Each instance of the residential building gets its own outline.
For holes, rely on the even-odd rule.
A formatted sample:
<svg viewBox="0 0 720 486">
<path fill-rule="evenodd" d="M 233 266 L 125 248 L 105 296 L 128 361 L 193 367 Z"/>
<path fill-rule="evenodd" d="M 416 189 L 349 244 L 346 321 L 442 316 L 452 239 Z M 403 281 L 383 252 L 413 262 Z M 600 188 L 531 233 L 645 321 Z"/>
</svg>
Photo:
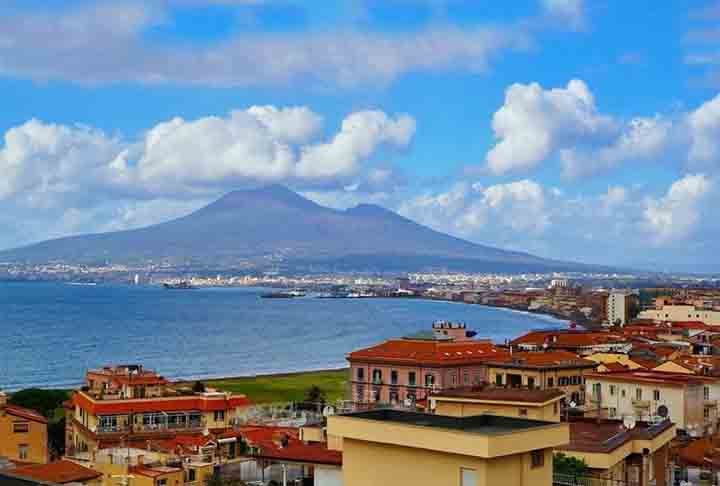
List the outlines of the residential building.
<svg viewBox="0 0 720 486">
<path fill-rule="evenodd" d="M 467 330 L 464 324 L 440 323 L 433 324 L 433 331 L 399 339 L 392 339 L 378 345 L 352 352 L 347 357 L 350 364 L 352 400 L 363 403 L 412 403 L 425 399 L 430 392 L 482 383 L 488 378 L 485 362 L 494 357 L 505 356 L 506 352 L 496 347 L 491 341 L 472 339 L 473 333 Z"/>
<path fill-rule="evenodd" d="M 556 422 L 560 422 L 560 402 L 566 395 L 558 389 L 541 390 L 537 389 L 520 389 L 485 386 L 486 387 L 467 388 L 448 390 L 432 395 L 429 400 L 429 409 L 438 415 L 459 417 L 488 414 Z"/>
<path fill-rule="evenodd" d="M 210 390 L 195 392 L 186 387 L 172 386 L 161 376 L 135 365 L 115 367 L 107 367 L 100 370 L 92 370 L 87 373 L 87 386 L 73 394 L 68 406 L 66 424 L 66 446 L 70 452 L 91 451 L 118 444 L 123 441 L 154 439 L 171 439 L 179 434 L 201 433 L 205 431 L 223 430 L 232 424 L 251 404 L 245 395 L 235 395 Z"/>
<path fill-rule="evenodd" d="M 66 484 L 90 486 L 101 486 L 103 474 L 97 471 L 83 466 L 68 460 L 61 460 L 45 464 L 37 464 L 20 466 L 13 468 L 10 472 L 15 475 L 26 479 L 65 485 Z"/>
<path fill-rule="evenodd" d="M 640 420 L 652 421 L 668 417 L 678 428 L 692 435 L 698 436 L 716 432 L 718 417 L 718 401 L 720 397 L 720 386 L 717 378 L 684 374 L 634 370 L 608 373 L 593 373 L 586 375 L 587 403 L 586 412 L 610 418 L 634 417 Z"/>
<path fill-rule="evenodd" d="M 374 486 L 388 484 L 399 486 L 449 485 L 472 486 L 550 486 L 552 482 L 552 457 L 553 449 L 567 443 L 569 439 L 567 424 L 488 415 L 465 417 L 453 417 L 385 409 L 328 417 L 327 432 L 342 439 L 337 443 L 343 454 L 343 486 Z"/>
<path fill-rule="evenodd" d="M 607 317 L 608 323 L 612 326 L 625 326 L 637 313 L 639 309 L 639 296 L 637 292 L 622 290 L 614 290 L 609 293 L 607 304 Z"/>
<path fill-rule="evenodd" d="M 543 352 L 517 352 L 494 359 L 490 359 L 486 362 L 489 383 L 499 387 L 522 388 L 545 390 L 560 389 L 566 396 L 560 401 L 564 406 L 568 400 L 578 405 L 583 404 L 585 395 L 584 378 L 586 374 L 595 370 L 597 363 L 580 357 L 575 353 L 559 350 L 550 350 Z"/>
<path fill-rule="evenodd" d="M 600 352 L 609 353 L 607 352 L 626 353 L 632 348 L 631 343 L 622 334 L 603 331 L 590 331 L 574 329 L 555 329 L 551 330 L 544 330 L 532 331 L 509 342 L 514 349 L 523 351 L 560 350 L 572 352 L 584 356 Z"/>
<path fill-rule="evenodd" d="M 720 483 L 720 451 L 717 437 L 704 437 L 693 440 L 688 443 L 681 445 L 677 450 L 675 461 L 675 471 L 673 484 L 682 484 L 682 480 L 689 484 L 716 484 Z"/>
<path fill-rule="evenodd" d="M 570 436 L 569 443 L 558 448 L 557 452 L 584 461 L 589 468 L 588 478 L 555 477 L 556 483 L 581 484 L 590 484 L 597 486 L 636 485 L 641 486 L 654 484 L 666 485 L 670 476 L 670 443 L 676 434 L 675 425 L 668 419 L 656 423 L 638 422 L 633 423 L 616 420 L 574 419 L 569 422 Z"/>
<path fill-rule="evenodd" d="M 655 309 L 650 309 L 644 310 L 638 314 L 638 318 L 648 320 L 659 322 L 673 322 L 698 321 L 711 326 L 720 326 L 720 310 L 709 309 L 690 304 L 668 304 L 664 302 L 658 302 Z"/>
<path fill-rule="evenodd" d="M 46 418 L 36 411 L 7 403 L 7 396 L 0 391 L 0 457 L 4 457 L 14 461 L 25 463 L 36 463 L 43 464 L 48 462 L 49 458 L 48 445 L 47 422 Z"/>
</svg>

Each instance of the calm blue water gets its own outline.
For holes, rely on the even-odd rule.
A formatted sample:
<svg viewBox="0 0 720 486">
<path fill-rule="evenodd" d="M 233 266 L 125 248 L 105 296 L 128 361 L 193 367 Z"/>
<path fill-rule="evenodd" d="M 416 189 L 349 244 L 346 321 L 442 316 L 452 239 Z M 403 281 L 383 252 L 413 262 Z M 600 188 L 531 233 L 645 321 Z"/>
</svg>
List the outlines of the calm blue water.
<svg viewBox="0 0 720 486">
<path fill-rule="evenodd" d="M 260 289 L 202 289 L 187 291 L 167 291 L 160 288 L 101 285 L 90 287 L 51 283 L 0 283 L 0 389 L 11 390 L 32 386 L 68 387 L 80 383 L 87 368 L 112 363 L 138 362 L 157 370 L 169 378 L 202 378 L 329 368 L 346 366 L 345 355 L 354 349 L 427 328 L 437 319 L 464 321 L 481 335 L 501 341 L 533 328 L 548 327 L 563 323 L 552 318 L 472 305 L 431 301 L 388 299 L 259 299 Z"/>
</svg>

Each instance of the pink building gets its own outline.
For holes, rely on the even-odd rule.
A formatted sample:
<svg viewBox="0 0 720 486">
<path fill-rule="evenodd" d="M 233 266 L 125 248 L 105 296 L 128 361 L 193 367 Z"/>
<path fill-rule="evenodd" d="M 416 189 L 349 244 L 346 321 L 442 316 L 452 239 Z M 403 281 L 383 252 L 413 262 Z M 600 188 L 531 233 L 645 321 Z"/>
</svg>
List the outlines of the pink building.
<svg viewBox="0 0 720 486">
<path fill-rule="evenodd" d="M 425 399 L 429 392 L 469 386 L 487 381 L 487 361 L 503 357 L 508 353 L 495 347 L 491 341 L 471 339 L 475 333 L 467 330 L 465 325 L 446 322 L 435 322 L 432 331 L 398 339 L 392 339 L 378 345 L 352 352 L 347 358 L 350 364 L 352 395 L 354 401 L 359 402 L 401 403 L 407 401 L 413 402 Z"/>
</svg>

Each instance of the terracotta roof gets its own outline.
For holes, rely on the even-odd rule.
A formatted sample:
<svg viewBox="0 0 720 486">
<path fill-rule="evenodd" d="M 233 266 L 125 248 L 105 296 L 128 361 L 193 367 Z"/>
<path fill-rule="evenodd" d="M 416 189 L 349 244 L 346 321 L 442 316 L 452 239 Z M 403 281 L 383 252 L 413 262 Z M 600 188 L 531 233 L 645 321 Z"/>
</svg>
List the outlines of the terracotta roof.
<svg viewBox="0 0 720 486">
<path fill-rule="evenodd" d="M 701 467 L 709 465 L 712 462 L 717 462 L 718 458 L 718 454 L 717 449 L 710 438 L 700 438 L 691 442 L 678 450 L 678 457 L 681 464 Z"/>
<path fill-rule="evenodd" d="M 682 367 L 699 375 L 715 375 L 720 367 L 720 356 L 706 356 L 684 355 L 670 361 L 670 362 Z"/>
<path fill-rule="evenodd" d="M 586 379 L 596 379 L 625 382 L 650 383 L 669 386 L 684 386 L 690 384 L 714 383 L 719 380 L 716 378 L 678 373 L 638 370 L 614 372 L 597 373 L 597 372 L 585 374 Z"/>
<path fill-rule="evenodd" d="M 534 403 L 538 404 L 560 399 L 565 396 L 564 392 L 556 389 L 544 390 L 536 390 L 511 388 L 491 387 L 486 387 L 482 389 L 464 388 L 445 390 L 432 396 L 433 398 L 444 399 L 460 398 L 476 400 L 485 402 L 489 401 L 510 402 L 521 402 Z"/>
<path fill-rule="evenodd" d="M 259 449 L 254 457 L 276 460 L 304 463 L 334 465 L 342 465 L 342 452 L 328 449 L 325 443 L 307 443 L 299 440 L 299 430 L 295 428 L 254 426 L 240 428 L 241 434 L 248 444 Z"/>
<path fill-rule="evenodd" d="M 688 321 L 680 322 L 676 321 L 671 324 L 673 328 L 683 329 L 704 330 L 712 329 L 714 327 L 699 321 Z"/>
<path fill-rule="evenodd" d="M 40 423 L 47 424 L 47 419 L 43 415 L 36 411 L 31 409 L 26 408 L 8 404 L 4 406 L 5 412 L 16 417 Z"/>
<path fill-rule="evenodd" d="M 551 347 L 555 347 L 578 348 L 611 343 L 618 343 L 625 342 L 625 338 L 621 335 L 607 332 L 574 330 L 561 330 L 557 331 L 532 331 L 511 341 L 510 345 L 522 345 L 520 344 L 541 346 L 546 343 Z"/>
<path fill-rule="evenodd" d="M 147 477 L 154 478 L 174 473 L 181 472 L 183 469 L 178 468 L 163 466 L 134 466 L 129 468 L 131 474 L 135 474 Z"/>
<path fill-rule="evenodd" d="M 625 371 L 630 369 L 626 366 L 618 362 L 609 362 L 607 363 L 598 363 L 599 368 L 601 366 L 605 367 L 608 371 L 612 372 Z"/>
<path fill-rule="evenodd" d="M 82 466 L 71 461 L 63 460 L 44 464 L 29 465 L 17 467 L 12 470 L 13 474 L 26 478 L 60 484 L 75 482 L 83 482 L 95 479 L 103 475 L 99 472 Z"/>
<path fill-rule="evenodd" d="M 72 399 L 74 403 L 94 415 L 106 415 L 149 412 L 194 411 L 200 411 L 205 412 L 232 409 L 236 407 L 248 407 L 252 402 L 244 395 L 224 396 L 207 396 L 197 395 L 147 399 L 99 400 L 95 400 L 81 392 L 74 392 Z"/>
<path fill-rule="evenodd" d="M 668 419 L 656 424 L 652 424 L 638 421 L 633 429 L 626 429 L 621 421 L 615 420 L 608 420 L 582 419 L 568 422 L 570 434 L 570 443 L 558 449 L 566 451 L 591 452 L 609 453 L 631 440 L 644 440 L 653 439 L 674 426 Z"/>
<path fill-rule="evenodd" d="M 348 361 L 364 361 L 383 362 L 446 366 L 483 362 L 490 358 L 505 355 L 505 351 L 499 349 L 489 341 L 462 341 L 458 342 L 434 341 L 427 341 L 408 339 L 392 339 L 378 345 L 352 352 L 348 356 Z"/>
<path fill-rule="evenodd" d="M 493 366 L 510 367 L 539 368 L 575 368 L 579 367 L 594 368 L 599 364 L 595 362 L 587 359 L 580 358 L 577 354 L 571 352 L 559 350 L 552 350 L 548 351 L 524 352 L 516 352 L 502 356 L 498 359 L 493 359 L 487 362 Z"/>
</svg>

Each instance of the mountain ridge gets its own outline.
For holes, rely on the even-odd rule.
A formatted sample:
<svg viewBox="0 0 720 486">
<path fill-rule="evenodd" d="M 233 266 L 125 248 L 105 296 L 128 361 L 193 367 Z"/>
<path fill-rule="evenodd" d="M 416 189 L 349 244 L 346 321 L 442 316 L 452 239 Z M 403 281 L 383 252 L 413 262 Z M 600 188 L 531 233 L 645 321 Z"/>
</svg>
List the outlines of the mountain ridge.
<svg viewBox="0 0 720 486">
<path fill-rule="evenodd" d="M 255 189 L 232 191 L 213 202 L 185 216 L 142 228 L 114 232 L 69 236 L 0 252 L 0 261 L 32 263 L 60 262 L 85 264 L 109 261 L 116 263 L 154 263 L 163 262 L 173 265 L 191 264 L 221 268 L 260 268 L 281 264 L 294 268 L 319 267 L 382 271 L 386 269 L 409 271 L 439 267 L 454 270 L 483 271 L 500 271 L 504 268 L 522 271 L 589 269 L 588 265 L 544 259 L 530 254 L 473 243 L 429 228 L 379 205 L 363 204 L 344 210 L 333 209 L 316 203 L 281 185 L 271 185 Z"/>
</svg>

